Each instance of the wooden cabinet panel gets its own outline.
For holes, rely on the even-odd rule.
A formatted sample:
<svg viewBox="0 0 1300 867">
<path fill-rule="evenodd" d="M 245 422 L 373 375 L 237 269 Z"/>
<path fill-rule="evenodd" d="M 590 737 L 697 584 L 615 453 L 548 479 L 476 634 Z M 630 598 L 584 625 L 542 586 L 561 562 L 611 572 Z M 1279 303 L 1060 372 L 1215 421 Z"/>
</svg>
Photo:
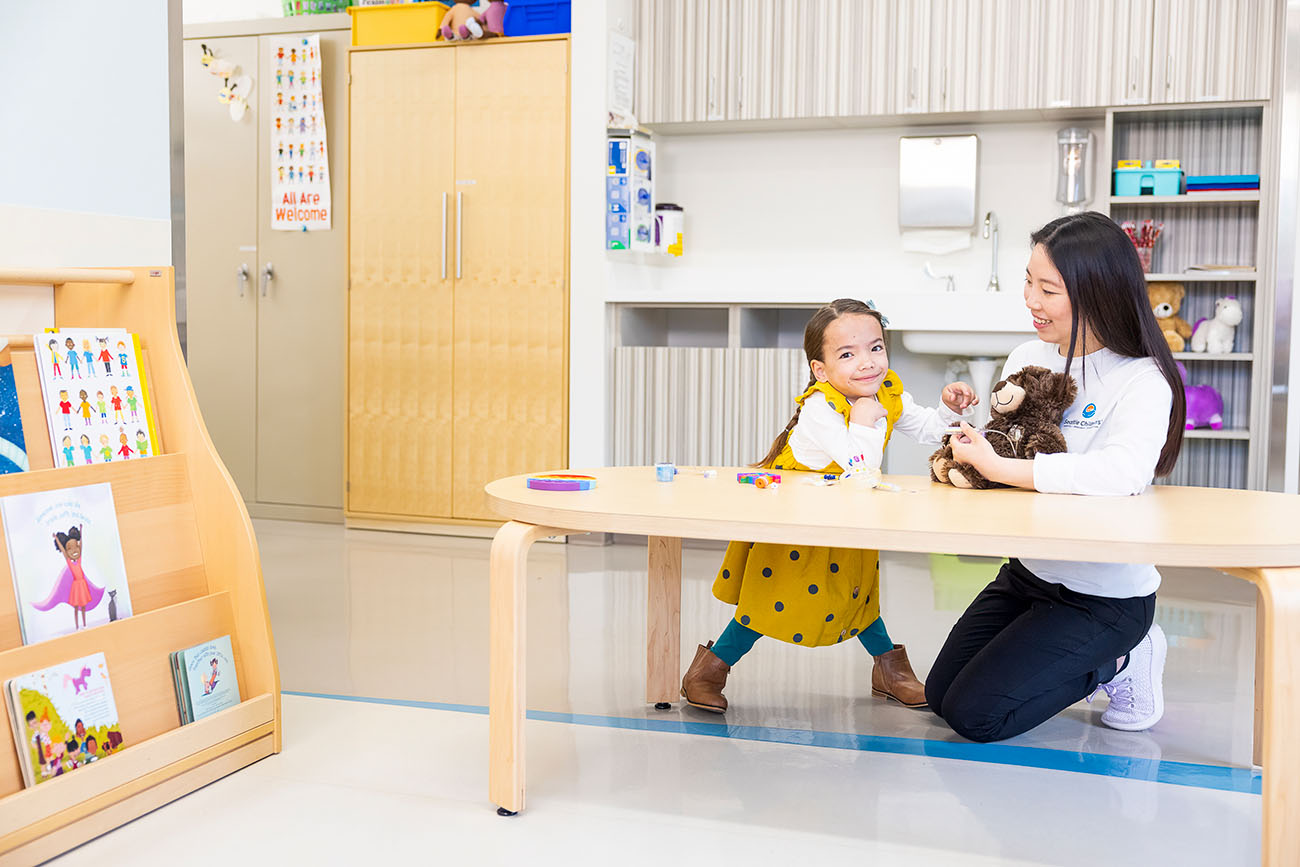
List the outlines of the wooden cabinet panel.
<svg viewBox="0 0 1300 867">
<path fill-rule="evenodd" d="M 258 112 L 250 110 L 239 123 L 232 122 L 227 108 L 216 101 L 221 82 L 200 65 L 200 41 L 184 41 L 186 176 L 186 256 L 188 319 L 188 367 L 211 439 L 245 500 L 256 498 L 257 462 L 256 446 L 258 357 L 257 337 L 258 191 L 259 184 L 257 122 Z M 258 70 L 258 36 L 203 39 L 221 60 L 229 59 L 245 70 Z M 246 265 L 249 279 L 242 287 L 236 273 Z"/>
<path fill-rule="evenodd" d="M 1150 100 L 1150 53 L 1154 0 L 1043 0 L 1041 7 L 1040 40 L 1043 49 L 1039 99 L 1041 107 L 1053 108 L 1144 103 Z"/>
<path fill-rule="evenodd" d="M 347 274 L 347 186 L 339 180 L 347 177 L 348 153 L 347 85 L 349 32 L 335 31 L 320 34 L 324 108 L 327 127 L 332 216 L 330 230 L 307 232 L 271 230 L 270 172 L 258 172 L 263 191 L 258 201 L 259 239 L 258 272 L 270 262 L 274 276 L 258 299 L 257 352 L 261 373 L 257 387 L 257 501 L 341 509 L 342 504 L 345 355 L 338 349 L 344 345 Z M 263 36 L 260 43 L 261 81 L 272 81 L 271 38 Z M 270 154 L 273 133 L 270 123 L 262 123 L 258 153 Z M 272 87 L 261 88 L 261 117 L 271 117 Z"/>
<path fill-rule="evenodd" d="M 482 486 L 495 478 L 545 468 L 559 468 L 566 464 L 567 382 L 567 267 L 568 175 L 567 42 L 479 45 L 456 50 L 458 79 L 475 83 L 473 88 L 456 90 L 456 190 L 463 229 L 454 304 L 453 491 L 451 515 L 461 518 L 497 518 L 488 508 Z"/>
<path fill-rule="evenodd" d="M 1274 4 L 1265 0 L 1155 0 L 1154 55 L 1152 65 L 1152 101 L 1163 103 L 1267 99 L 1271 90 Z"/>
<path fill-rule="evenodd" d="M 434 517 L 451 515 L 452 359 L 453 194 L 454 120 L 448 106 L 431 95 L 456 93 L 455 49 L 356 52 L 351 55 L 351 187 L 348 400 L 348 510 L 354 512 Z M 501 110 L 483 79 L 472 79 L 475 99 L 485 98 Z M 501 115 L 527 110 L 527 98 Z M 448 202 L 444 224 L 444 194 Z"/>
</svg>

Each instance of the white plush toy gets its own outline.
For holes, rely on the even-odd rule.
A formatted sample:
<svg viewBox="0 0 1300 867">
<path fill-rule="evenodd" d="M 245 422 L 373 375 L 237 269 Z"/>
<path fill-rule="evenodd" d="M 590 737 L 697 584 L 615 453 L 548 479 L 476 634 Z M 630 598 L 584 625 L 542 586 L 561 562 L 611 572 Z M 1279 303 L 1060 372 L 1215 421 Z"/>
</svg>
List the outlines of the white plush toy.
<svg viewBox="0 0 1300 867">
<path fill-rule="evenodd" d="M 1242 321 L 1243 314 L 1240 302 L 1233 296 L 1227 296 L 1216 300 L 1214 318 L 1201 320 L 1196 326 L 1190 342 L 1190 351 L 1224 354 L 1233 352 L 1235 329 Z"/>
</svg>

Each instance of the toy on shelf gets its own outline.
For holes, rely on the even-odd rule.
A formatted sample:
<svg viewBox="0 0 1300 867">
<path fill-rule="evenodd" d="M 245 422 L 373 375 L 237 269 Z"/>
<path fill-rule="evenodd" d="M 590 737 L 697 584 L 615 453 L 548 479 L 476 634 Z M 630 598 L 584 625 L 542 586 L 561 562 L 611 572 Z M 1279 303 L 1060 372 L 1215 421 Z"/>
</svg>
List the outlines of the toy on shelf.
<svg viewBox="0 0 1300 867">
<path fill-rule="evenodd" d="M 1183 283 L 1173 282 L 1152 282 L 1147 285 L 1149 301 L 1156 318 L 1171 351 L 1180 352 L 1185 348 L 1186 340 L 1191 338 L 1193 333 L 1192 326 L 1179 314 L 1186 291 Z"/>
<path fill-rule="evenodd" d="M 1183 363 L 1177 362 L 1184 385 L 1186 405 L 1186 414 L 1185 429 L 1190 430 L 1207 426 L 1213 430 L 1223 429 L 1223 412 L 1224 408 L 1222 396 L 1214 387 L 1207 385 L 1189 385 L 1187 371 Z"/>
<path fill-rule="evenodd" d="M 1192 352 L 1205 352 L 1219 354 L 1232 353 L 1235 340 L 1235 328 L 1243 321 L 1243 312 L 1240 302 L 1233 296 L 1226 296 L 1216 300 L 1214 317 L 1198 320 L 1194 331 L 1191 336 L 1190 348 Z"/>
<path fill-rule="evenodd" d="M 982 432 L 999 456 L 1013 458 L 1032 458 L 1036 455 L 1066 452 L 1067 448 L 1060 426 L 1065 410 L 1073 403 L 1077 393 L 1077 386 L 1072 377 L 1037 366 L 1028 366 L 999 384 L 991 396 L 992 413 Z M 952 455 L 951 435 L 945 435 L 942 446 L 929 457 L 932 481 L 961 488 L 983 489 L 1007 486 L 986 479 L 971 465 L 957 462 Z M 1090 405 L 1082 410 L 1086 418 L 1096 409 Z"/>
<path fill-rule="evenodd" d="M 440 34 L 445 41 L 483 39 L 503 35 L 507 3 L 502 0 L 457 0 L 443 17 L 440 28 Z"/>
<path fill-rule="evenodd" d="M 1140 222 L 1125 219 L 1120 225 L 1135 246 L 1144 273 L 1149 273 L 1151 269 L 1153 249 L 1163 230 L 1163 222 L 1148 219 Z"/>
</svg>

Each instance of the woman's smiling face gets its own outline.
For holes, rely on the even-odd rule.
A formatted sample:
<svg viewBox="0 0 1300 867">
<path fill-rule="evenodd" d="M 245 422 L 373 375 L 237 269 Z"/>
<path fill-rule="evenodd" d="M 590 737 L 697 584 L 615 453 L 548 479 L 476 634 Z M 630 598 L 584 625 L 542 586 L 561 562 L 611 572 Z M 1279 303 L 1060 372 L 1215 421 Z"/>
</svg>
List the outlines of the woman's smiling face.
<svg viewBox="0 0 1300 867">
<path fill-rule="evenodd" d="M 1073 314 L 1071 302 L 1062 277 L 1052 262 L 1042 245 L 1035 245 L 1028 262 L 1024 287 L 1024 301 L 1033 317 L 1033 324 L 1040 340 L 1061 346 L 1064 351 L 1069 345 Z"/>
</svg>

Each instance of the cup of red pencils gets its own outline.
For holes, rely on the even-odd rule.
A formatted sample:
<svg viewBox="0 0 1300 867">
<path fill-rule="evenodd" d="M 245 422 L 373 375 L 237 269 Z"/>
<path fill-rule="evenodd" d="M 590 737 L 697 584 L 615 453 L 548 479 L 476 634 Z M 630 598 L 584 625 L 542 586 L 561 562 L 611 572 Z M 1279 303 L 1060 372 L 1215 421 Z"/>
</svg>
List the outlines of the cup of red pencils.
<svg viewBox="0 0 1300 867">
<path fill-rule="evenodd" d="M 1149 273 L 1151 269 L 1153 248 L 1163 230 L 1163 222 L 1148 219 L 1141 221 L 1125 220 L 1120 225 L 1136 248 L 1143 271 Z"/>
</svg>

